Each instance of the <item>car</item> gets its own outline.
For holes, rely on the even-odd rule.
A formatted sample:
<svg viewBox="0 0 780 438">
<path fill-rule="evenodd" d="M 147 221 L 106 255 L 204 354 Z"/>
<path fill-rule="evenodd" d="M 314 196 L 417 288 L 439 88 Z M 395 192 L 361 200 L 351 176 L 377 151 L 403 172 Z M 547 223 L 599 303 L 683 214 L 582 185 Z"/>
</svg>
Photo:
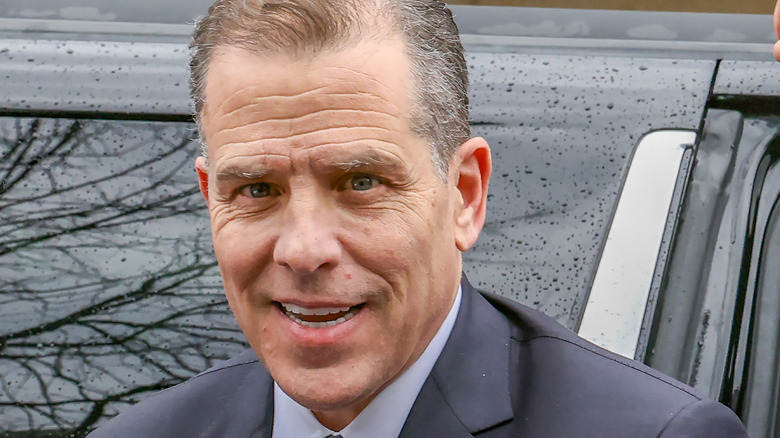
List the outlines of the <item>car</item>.
<svg viewBox="0 0 780 438">
<path fill-rule="evenodd" d="M 736 410 L 752 436 L 779 436 L 780 364 L 776 352 L 780 336 L 780 206 L 780 67 L 771 56 L 771 16 L 452 6 L 463 37 L 471 78 L 471 129 L 491 144 L 495 169 L 490 189 L 488 221 L 476 247 L 464 255 L 465 270 L 474 285 L 538 308 L 591 341 L 675 377 Z M 200 148 L 188 95 L 187 46 L 193 22 L 212 1 L 123 3 L 74 1 L 66 8 L 44 0 L 8 0 L 0 8 L 0 361 L 0 437 L 79 437 L 149 394 L 180 382 L 248 347 L 225 301 L 210 239 L 208 215 L 191 166 Z"/>
</svg>

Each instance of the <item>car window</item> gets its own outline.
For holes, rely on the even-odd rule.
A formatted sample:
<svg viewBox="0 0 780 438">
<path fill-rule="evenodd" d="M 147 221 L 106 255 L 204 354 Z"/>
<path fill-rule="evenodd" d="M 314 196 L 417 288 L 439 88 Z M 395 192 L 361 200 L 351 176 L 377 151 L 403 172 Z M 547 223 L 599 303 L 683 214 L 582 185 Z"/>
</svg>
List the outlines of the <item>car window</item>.
<svg viewBox="0 0 780 438">
<path fill-rule="evenodd" d="M 742 417 L 752 435 L 775 436 L 778 429 L 777 423 L 780 404 L 780 358 L 777 352 L 780 345 L 780 326 L 777 315 L 780 311 L 780 272 L 777 268 L 780 257 L 780 118 L 770 116 L 751 119 L 750 125 L 763 125 L 772 135 L 768 136 L 766 148 L 756 163 L 757 170 L 753 193 L 753 209 L 751 220 L 740 288 L 744 290 L 744 302 L 740 308 L 741 320 L 738 343 L 727 371 L 728 378 L 724 390 L 729 396 L 727 401 Z"/>
<path fill-rule="evenodd" d="M 780 348 L 780 327 L 777 316 L 780 312 L 780 271 L 777 267 L 780 256 L 780 197 L 774 203 L 762 243 L 757 276 L 756 293 L 756 310 L 752 331 L 752 354 L 749 373 L 745 382 L 744 419 L 752 436 L 758 436 L 769 431 L 765 436 L 776 436 L 780 430 L 780 360 L 777 353 Z"/>
<path fill-rule="evenodd" d="M 641 359 L 640 337 L 652 321 L 657 300 L 654 284 L 663 268 L 663 254 L 668 247 L 669 236 L 676 220 L 676 212 L 696 139 L 695 131 L 673 130 L 662 130 L 650 133 L 643 137 L 634 152 L 609 229 L 594 278 L 578 334 L 588 340 L 611 351 L 630 358 Z"/>
<path fill-rule="evenodd" d="M 82 434 L 105 416 L 110 416 L 150 393 L 179 382 L 244 349 L 243 340 L 226 305 L 211 248 L 207 212 L 196 184 L 192 164 L 199 147 L 191 123 L 23 118 L 0 117 L 0 293 L 0 401 L 3 431 L 26 431 L 59 428 Z"/>
<path fill-rule="evenodd" d="M 770 294 L 761 299 L 758 287 L 773 287 L 761 266 L 771 262 L 761 251 L 770 251 L 772 244 L 764 239 L 771 235 L 770 214 L 780 192 L 777 152 L 780 118 L 764 110 L 778 106 L 764 105 L 772 99 L 739 98 L 724 96 L 712 100 L 695 158 L 695 165 L 689 179 L 659 297 L 659 307 L 645 357 L 647 363 L 731 407 L 739 414 L 744 414 L 744 403 L 751 390 L 745 385 L 752 368 L 763 361 L 762 369 L 772 368 L 767 356 L 774 356 L 775 350 L 764 350 L 765 358 L 755 362 L 755 315 L 768 312 L 762 324 L 771 324 L 776 315 L 770 302 L 762 303 Z M 771 342 L 765 337 L 772 331 L 764 329 L 763 342 Z"/>
</svg>

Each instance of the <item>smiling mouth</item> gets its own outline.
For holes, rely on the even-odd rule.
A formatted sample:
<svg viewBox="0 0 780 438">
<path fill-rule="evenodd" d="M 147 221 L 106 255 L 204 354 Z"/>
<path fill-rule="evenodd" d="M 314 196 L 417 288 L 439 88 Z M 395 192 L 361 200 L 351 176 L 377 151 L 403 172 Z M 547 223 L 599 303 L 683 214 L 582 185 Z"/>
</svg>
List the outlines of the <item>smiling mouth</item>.
<svg viewBox="0 0 780 438">
<path fill-rule="evenodd" d="M 293 321 L 302 326 L 310 328 L 326 328 L 335 326 L 343 323 L 356 316 L 364 304 L 348 307 L 329 307 L 311 308 L 311 309 L 288 303 L 278 303 L 284 315 Z"/>
</svg>

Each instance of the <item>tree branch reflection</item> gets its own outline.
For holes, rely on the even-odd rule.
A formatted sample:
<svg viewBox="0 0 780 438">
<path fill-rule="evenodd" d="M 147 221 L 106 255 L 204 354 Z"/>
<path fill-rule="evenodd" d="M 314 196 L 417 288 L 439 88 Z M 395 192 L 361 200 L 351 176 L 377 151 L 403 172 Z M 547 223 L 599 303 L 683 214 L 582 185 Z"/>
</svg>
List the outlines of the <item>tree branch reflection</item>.
<svg viewBox="0 0 780 438">
<path fill-rule="evenodd" d="M 207 213 L 191 166 L 199 147 L 192 139 L 193 125 L 181 123 L 4 118 L 0 120 L 0 330 L 0 408 L 3 412 L 0 436 L 23 436 L 51 429 L 51 436 L 82 436 L 106 418 L 151 393 L 177 383 L 246 347 L 223 298 L 218 271 L 211 249 Z"/>
</svg>

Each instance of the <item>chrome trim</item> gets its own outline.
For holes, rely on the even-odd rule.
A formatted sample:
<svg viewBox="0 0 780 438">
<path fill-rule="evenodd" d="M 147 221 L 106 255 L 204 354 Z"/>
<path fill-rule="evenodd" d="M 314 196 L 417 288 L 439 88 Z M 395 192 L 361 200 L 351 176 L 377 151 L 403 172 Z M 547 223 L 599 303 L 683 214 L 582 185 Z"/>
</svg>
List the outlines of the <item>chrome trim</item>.
<svg viewBox="0 0 780 438">
<path fill-rule="evenodd" d="M 461 38 L 466 52 L 477 52 L 525 54 L 570 54 L 576 52 L 581 56 L 622 56 L 670 59 L 703 60 L 746 60 L 775 62 L 771 54 L 772 44 L 756 43 L 708 42 L 690 41 L 674 41 L 578 38 L 561 38 L 481 35 L 463 34 Z"/>
<path fill-rule="evenodd" d="M 187 24 L 173 24 L 101 21 L 79 20 L 35 19 L 0 18 L 0 30 L 7 31 L 32 32 L 88 33 L 93 34 L 118 34 L 168 36 L 182 36 L 189 37 L 193 30 L 193 25 Z"/>
<path fill-rule="evenodd" d="M 682 159 L 687 148 L 691 147 L 696 141 L 696 133 L 692 131 L 673 130 L 651 132 L 644 136 L 636 148 L 628 171 L 596 273 L 578 334 L 586 339 L 609 350 L 630 358 L 634 358 L 645 313 L 650 289 Z"/>
<path fill-rule="evenodd" d="M 753 54 L 766 54 L 767 48 L 771 49 L 772 44 L 766 43 L 705 42 L 701 41 L 672 41 L 629 39 L 563 38 L 480 35 L 462 34 L 461 38 L 464 46 L 513 47 L 525 47 L 603 49 L 640 50 L 657 50 L 691 52 L 718 53 L 747 52 Z"/>
<path fill-rule="evenodd" d="M 0 89 L 0 110 L 77 111 L 111 113 L 174 114 L 191 114 L 188 91 L 187 50 L 185 44 L 82 41 L 65 41 L 0 39 L 0 75 L 3 79 Z"/>
</svg>

